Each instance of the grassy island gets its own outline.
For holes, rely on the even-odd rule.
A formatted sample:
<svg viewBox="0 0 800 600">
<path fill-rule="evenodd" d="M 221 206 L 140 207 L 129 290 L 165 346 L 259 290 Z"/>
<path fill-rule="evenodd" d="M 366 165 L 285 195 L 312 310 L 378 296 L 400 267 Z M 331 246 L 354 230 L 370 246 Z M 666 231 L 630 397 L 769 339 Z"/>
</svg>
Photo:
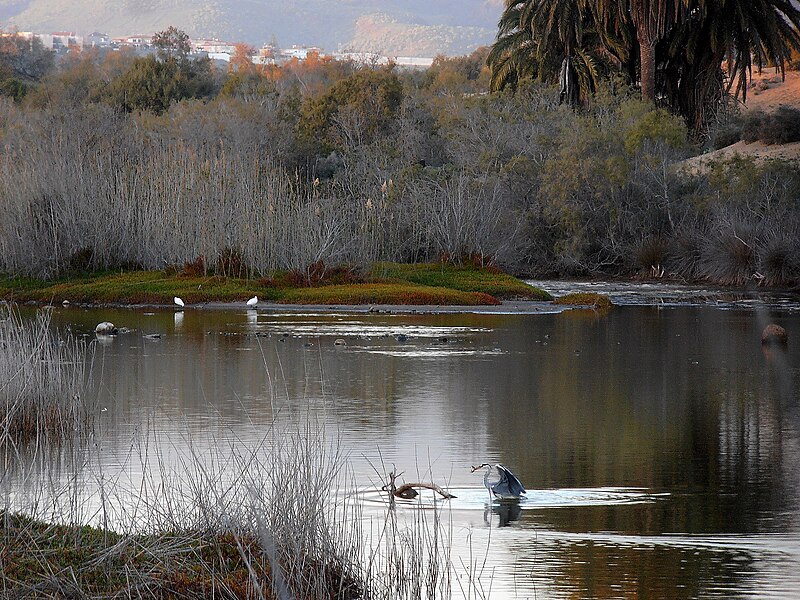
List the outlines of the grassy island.
<svg viewBox="0 0 800 600">
<path fill-rule="evenodd" d="M 365 273 L 345 267 L 327 269 L 320 265 L 302 272 L 285 271 L 260 279 L 230 277 L 208 273 L 193 272 L 190 265 L 158 271 L 109 272 L 61 278 L 53 281 L 13 277 L 0 277 L 0 297 L 18 302 L 108 304 L 171 304 L 173 296 L 180 296 L 188 304 L 211 302 L 232 302 L 243 301 L 255 295 L 267 302 L 298 304 L 320 304 L 495 305 L 506 299 L 551 300 L 550 295 L 496 269 L 442 264 L 414 264 L 378 263 Z"/>
</svg>

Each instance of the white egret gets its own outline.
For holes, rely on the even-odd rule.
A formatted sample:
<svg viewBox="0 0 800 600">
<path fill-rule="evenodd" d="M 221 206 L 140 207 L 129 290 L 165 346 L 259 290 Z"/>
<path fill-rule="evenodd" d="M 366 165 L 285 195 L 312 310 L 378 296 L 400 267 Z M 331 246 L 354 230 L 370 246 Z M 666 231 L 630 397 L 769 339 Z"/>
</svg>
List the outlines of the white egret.
<svg viewBox="0 0 800 600">
<path fill-rule="evenodd" d="M 257 305 L 258 301 L 259 301 L 257 296 L 254 296 L 247 301 L 247 306 L 251 307 Z"/>
<path fill-rule="evenodd" d="M 184 301 L 179 297 L 175 296 L 173 299 L 174 303 L 179 306 L 182 307 L 186 306 L 185 305 Z"/>
</svg>

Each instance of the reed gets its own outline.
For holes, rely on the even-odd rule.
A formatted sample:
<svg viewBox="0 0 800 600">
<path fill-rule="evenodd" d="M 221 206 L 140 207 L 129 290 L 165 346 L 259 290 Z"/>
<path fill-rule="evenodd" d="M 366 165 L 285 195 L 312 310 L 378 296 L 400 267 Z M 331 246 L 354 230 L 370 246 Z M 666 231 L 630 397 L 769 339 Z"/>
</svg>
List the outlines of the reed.
<svg viewBox="0 0 800 600">
<path fill-rule="evenodd" d="M 73 456 L 62 473 L 38 472 L 39 485 L 28 486 L 29 493 L 23 496 L 11 477 L 5 480 L 6 510 L 0 509 L 0 539 L 4 549 L 0 557 L 0 589 L 11 595 L 96 598 L 222 598 L 263 599 L 450 598 L 452 569 L 446 515 L 442 509 L 410 511 L 411 519 L 404 519 L 388 506 L 384 515 L 366 519 L 347 469 L 347 455 L 325 430 L 323 419 L 300 407 L 295 414 L 273 421 L 256 444 L 185 437 L 175 445 L 177 427 L 164 434 L 148 429 L 133 436 L 128 456 L 120 457 L 126 473 L 140 474 L 132 478 L 104 471 L 100 457 L 102 443 L 87 445 Z"/>
<path fill-rule="evenodd" d="M 61 336 L 51 328 L 51 314 L 49 309 L 39 310 L 33 319 L 24 319 L 13 305 L 2 303 L 0 307 L 0 446 L 14 445 L 42 436 L 55 439 L 71 438 L 89 431 L 93 421 L 93 405 L 86 382 L 90 353 L 86 343 L 69 335 Z"/>
</svg>

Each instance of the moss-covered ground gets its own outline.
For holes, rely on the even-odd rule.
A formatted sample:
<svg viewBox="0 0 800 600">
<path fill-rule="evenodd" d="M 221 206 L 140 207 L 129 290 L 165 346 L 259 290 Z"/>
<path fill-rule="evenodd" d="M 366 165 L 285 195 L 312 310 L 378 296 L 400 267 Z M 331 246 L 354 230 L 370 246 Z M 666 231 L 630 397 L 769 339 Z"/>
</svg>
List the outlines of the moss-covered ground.
<svg viewBox="0 0 800 600">
<path fill-rule="evenodd" d="M 587 307 L 603 311 L 611 309 L 613 305 L 611 301 L 607 295 L 590 292 L 575 292 L 559 297 L 554 300 L 555 304 L 575 306 Z"/>
<path fill-rule="evenodd" d="M 172 270 L 101 273 L 68 277 L 53 281 L 44 281 L 26 278 L 0 277 L 0 297 L 18 302 L 60 303 L 66 300 L 73 303 L 100 304 L 171 304 L 174 296 L 180 296 L 187 304 L 243 301 L 255 295 L 267 302 L 302 304 L 375 304 L 492 305 L 508 299 L 550 300 L 549 294 L 495 269 L 436 264 L 415 264 L 379 263 L 363 276 L 347 269 L 313 270 L 301 273 L 293 272 L 276 273 L 271 278 L 249 279 Z"/>
</svg>

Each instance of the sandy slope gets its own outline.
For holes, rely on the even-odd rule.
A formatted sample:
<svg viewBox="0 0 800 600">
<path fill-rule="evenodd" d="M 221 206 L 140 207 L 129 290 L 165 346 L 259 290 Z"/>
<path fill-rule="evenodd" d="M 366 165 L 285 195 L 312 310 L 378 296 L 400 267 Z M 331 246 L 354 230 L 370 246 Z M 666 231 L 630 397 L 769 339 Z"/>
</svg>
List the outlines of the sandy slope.
<svg viewBox="0 0 800 600">
<path fill-rule="evenodd" d="M 750 83 L 744 108 L 745 111 L 760 110 L 773 113 L 779 106 L 788 106 L 800 109 L 800 71 L 787 72 L 785 80 L 781 79 L 781 74 L 773 69 L 769 69 L 759 74 L 754 74 L 753 79 Z M 695 173 L 701 170 L 708 162 L 729 159 L 736 155 L 743 157 L 752 157 L 759 161 L 778 159 L 796 162 L 800 165 L 800 142 L 789 144 L 768 146 L 761 142 L 750 143 L 739 142 L 728 147 L 689 159 L 683 163 L 688 171 Z"/>
<path fill-rule="evenodd" d="M 737 156 L 754 158 L 758 161 L 775 160 L 782 160 L 796 162 L 800 167 L 800 142 L 790 144 L 769 146 L 761 142 L 756 142 L 749 144 L 741 141 L 730 146 L 688 159 L 683 164 L 687 171 L 691 173 L 699 173 L 711 161 L 724 161 Z"/>
<path fill-rule="evenodd" d="M 785 81 L 782 81 L 780 73 L 770 69 L 759 75 L 755 74 L 748 90 L 746 105 L 746 110 L 762 110 L 770 113 L 782 105 L 800 108 L 800 71 L 787 72 Z M 767 89 L 760 89 L 765 85 Z"/>
</svg>

